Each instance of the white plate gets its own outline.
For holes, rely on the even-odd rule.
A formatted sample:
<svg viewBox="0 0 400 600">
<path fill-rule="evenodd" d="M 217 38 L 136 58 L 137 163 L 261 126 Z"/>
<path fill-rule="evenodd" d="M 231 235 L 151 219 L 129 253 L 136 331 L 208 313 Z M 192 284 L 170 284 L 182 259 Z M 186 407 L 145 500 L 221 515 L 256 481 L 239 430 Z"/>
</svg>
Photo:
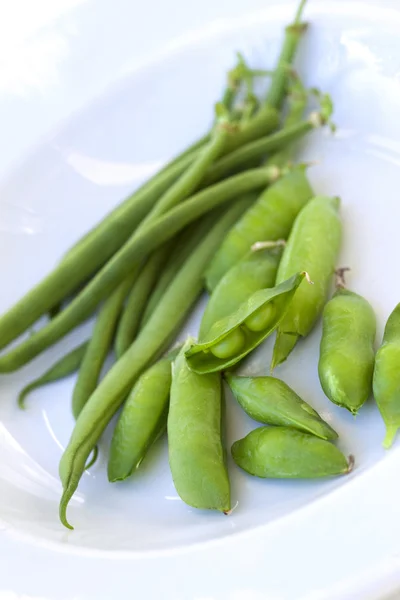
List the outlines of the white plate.
<svg viewBox="0 0 400 600">
<path fill-rule="evenodd" d="M 398 443 L 388 455 L 381 448 L 384 429 L 373 401 L 366 405 L 356 419 L 328 402 L 319 388 L 316 363 L 320 333 L 318 327 L 276 374 L 295 387 L 339 432 L 341 449 L 356 455 L 356 468 L 350 476 L 322 482 L 266 482 L 248 477 L 230 464 L 235 512 L 229 517 L 192 510 L 180 501 L 170 478 L 165 443 L 157 444 L 135 478 L 121 484 L 109 485 L 105 473 L 107 435 L 99 462 L 83 478 L 68 513 L 77 530 L 68 533 L 58 522 L 59 484 L 56 467 L 73 425 L 69 407 L 73 379 L 33 393 L 26 413 L 19 412 L 14 401 L 19 388 L 89 332 L 87 324 L 17 374 L 3 377 L 0 389 L 0 553 L 7 558 L 0 565 L 0 598 L 14 598 L 13 592 L 36 598 L 111 598 L 137 594 L 141 598 L 216 600 L 259 600 L 267 598 L 379 598 L 396 587 L 399 554 L 398 473 L 400 458 Z M 64 249 L 164 161 L 207 128 L 212 104 L 219 96 L 225 71 L 231 66 L 236 48 L 244 51 L 254 66 L 270 67 L 280 45 L 282 26 L 291 18 L 288 7 L 269 2 L 267 10 L 215 25 L 183 42 L 131 75 L 70 121 L 20 165 L 0 186 L 0 271 L 3 282 L 0 309 L 5 310 L 54 265 Z M 319 162 L 309 173 L 316 192 L 342 196 L 345 237 L 340 263 L 352 267 L 349 285 L 370 300 L 378 314 L 380 340 L 385 319 L 400 298 L 397 271 L 398 226 L 400 215 L 398 188 L 400 156 L 399 86 L 400 46 L 400 10 L 361 2 L 314 2 L 306 10 L 312 25 L 302 45 L 297 64 L 307 84 L 317 85 L 333 95 L 338 135 L 316 132 L 305 142 L 302 158 Z M 256 425 L 228 398 L 229 442 L 239 438 Z M 271 341 L 263 346 L 246 366 L 247 372 L 264 373 L 270 360 Z M 184 330 L 195 335 L 201 306 Z"/>
</svg>

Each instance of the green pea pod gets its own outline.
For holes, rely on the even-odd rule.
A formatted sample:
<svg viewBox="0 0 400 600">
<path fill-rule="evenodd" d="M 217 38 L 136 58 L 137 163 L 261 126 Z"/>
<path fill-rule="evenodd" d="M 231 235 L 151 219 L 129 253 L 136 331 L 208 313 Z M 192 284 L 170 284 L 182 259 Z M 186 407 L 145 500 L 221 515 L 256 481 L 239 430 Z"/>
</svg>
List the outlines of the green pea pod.
<svg viewBox="0 0 400 600">
<path fill-rule="evenodd" d="M 299 212 L 314 195 L 303 167 L 299 167 L 290 171 L 265 190 L 259 197 L 257 201 L 238 221 L 224 239 L 213 259 L 206 273 L 206 286 L 209 291 L 213 291 L 219 281 L 229 269 L 248 253 L 254 243 L 261 240 L 271 240 L 286 239 Z"/>
<path fill-rule="evenodd" d="M 185 352 L 191 343 L 189 339 L 173 364 L 168 427 L 169 461 L 174 483 L 179 495 L 186 504 L 201 509 L 213 509 L 225 512 L 230 511 L 230 485 L 221 438 L 222 434 L 222 390 L 220 374 L 199 375 L 190 370 L 185 359 Z"/>
<path fill-rule="evenodd" d="M 74 349 L 64 356 L 40 377 L 33 381 L 23 388 L 18 397 L 18 404 L 21 409 L 25 409 L 25 400 L 27 395 L 33 390 L 66 377 L 74 373 L 79 369 L 89 343 L 87 341 Z"/>
<path fill-rule="evenodd" d="M 323 330 L 320 348 L 320 355 L 318 369 L 321 386 L 327 396 L 331 401 L 355 414 L 372 393 L 372 380 L 374 365 L 374 343 L 376 332 L 376 320 L 374 312 L 370 304 L 362 297 L 344 288 L 338 288 L 332 299 L 326 304 L 323 314 Z"/>
<path fill-rule="evenodd" d="M 282 252 L 282 244 L 277 243 L 269 248 L 251 251 L 228 271 L 217 284 L 205 308 L 200 325 L 199 335 L 202 339 L 215 322 L 231 314 L 257 290 L 274 286 L 279 262 Z"/>
<path fill-rule="evenodd" d="M 171 383 L 171 364 L 179 351 L 175 351 L 159 361 L 143 373 L 134 386 L 124 405 L 113 434 L 108 463 L 108 479 L 112 482 L 126 479 L 139 467 L 150 447 L 159 436 L 160 431 L 164 431 L 166 427 Z"/>
<path fill-rule="evenodd" d="M 301 271 L 286 281 L 273 288 L 258 290 L 232 314 L 218 321 L 213 325 L 204 338 L 189 348 L 186 353 L 186 358 L 191 369 L 198 373 L 209 373 L 223 370 L 237 363 L 256 347 L 274 331 L 288 310 L 291 301 L 297 289 L 307 273 Z"/>
<path fill-rule="evenodd" d="M 400 302 L 390 315 L 385 328 L 382 344 L 378 350 L 376 356 L 373 377 L 373 394 L 382 417 L 386 428 L 386 435 L 383 442 L 383 446 L 387 449 L 391 447 L 400 426 L 400 371 L 399 367 L 400 363 Z"/>
<path fill-rule="evenodd" d="M 298 479 L 324 477 L 349 473 L 353 466 L 354 460 L 351 456 L 348 461 L 339 449 L 329 442 L 288 427 L 261 427 L 252 431 L 244 438 L 234 443 L 231 450 L 233 459 L 238 466 L 252 475 L 263 478 L 300 478 Z"/>
<path fill-rule="evenodd" d="M 315 324 L 323 308 L 328 292 L 329 286 L 334 270 L 340 246 L 342 230 L 339 214 L 340 198 L 318 196 L 308 203 L 298 216 L 296 220 L 286 246 L 278 269 L 277 280 L 278 284 L 300 270 L 306 270 L 314 284 L 310 286 L 302 284 L 297 291 L 287 313 L 278 328 L 277 337 L 274 348 L 271 369 L 285 361 L 296 344 L 299 338 L 307 336 Z"/>
<path fill-rule="evenodd" d="M 227 373 L 225 377 L 235 397 L 243 409 L 250 417 L 259 422 L 270 425 L 294 427 L 294 428 L 326 440 L 333 440 L 338 437 L 337 433 L 328 425 L 312 407 L 305 402 L 284 382 L 273 377 L 240 377 Z"/>
</svg>

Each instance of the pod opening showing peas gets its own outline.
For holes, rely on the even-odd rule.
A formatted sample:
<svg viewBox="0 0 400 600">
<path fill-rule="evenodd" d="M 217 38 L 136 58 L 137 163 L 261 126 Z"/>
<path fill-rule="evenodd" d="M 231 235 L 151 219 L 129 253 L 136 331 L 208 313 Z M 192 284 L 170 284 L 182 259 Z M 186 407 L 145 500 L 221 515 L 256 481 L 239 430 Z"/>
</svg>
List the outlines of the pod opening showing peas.
<svg viewBox="0 0 400 600">
<path fill-rule="evenodd" d="M 186 351 L 186 357 L 190 368 L 197 373 L 209 373 L 223 370 L 237 363 L 256 347 L 274 331 L 286 313 L 297 289 L 306 275 L 304 271 L 290 278 L 276 287 L 258 290 L 239 306 L 237 310 L 230 315 L 214 323 L 204 337 Z"/>
</svg>

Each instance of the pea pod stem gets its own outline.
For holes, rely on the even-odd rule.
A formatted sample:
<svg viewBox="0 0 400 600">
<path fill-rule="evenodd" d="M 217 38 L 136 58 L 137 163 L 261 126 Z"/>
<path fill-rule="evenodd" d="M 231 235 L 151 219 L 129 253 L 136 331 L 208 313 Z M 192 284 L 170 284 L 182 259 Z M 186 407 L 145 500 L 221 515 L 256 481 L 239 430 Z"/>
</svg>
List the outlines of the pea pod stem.
<svg viewBox="0 0 400 600">
<path fill-rule="evenodd" d="M 252 252 L 256 252 L 265 249 L 273 248 L 278 247 L 285 247 L 286 243 L 286 241 L 282 239 L 274 241 L 259 241 L 252 244 L 251 249 Z"/>
<path fill-rule="evenodd" d="M 60 520 L 68 528 L 73 529 L 66 519 L 66 512 L 69 501 L 77 487 L 89 455 L 113 415 L 125 398 L 132 386 L 144 369 L 156 359 L 174 335 L 202 290 L 204 269 L 218 246 L 221 238 L 245 207 L 238 204 L 231 207 L 217 219 L 215 214 L 210 215 L 203 225 L 208 233 L 186 262 L 166 292 L 163 302 L 159 304 L 146 325 L 128 350 L 113 366 L 103 379 L 86 404 L 80 414 L 68 445 L 60 462 L 60 476 L 64 489 L 60 503 Z"/>
</svg>

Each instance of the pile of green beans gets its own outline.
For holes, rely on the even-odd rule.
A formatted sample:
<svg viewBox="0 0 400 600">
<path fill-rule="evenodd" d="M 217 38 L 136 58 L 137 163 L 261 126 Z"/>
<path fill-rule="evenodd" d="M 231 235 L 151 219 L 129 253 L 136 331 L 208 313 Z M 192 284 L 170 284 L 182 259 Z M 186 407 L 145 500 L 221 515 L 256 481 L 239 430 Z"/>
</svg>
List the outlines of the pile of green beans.
<svg viewBox="0 0 400 600">
<path fill-rule="evenodd" d="M 356 415 L 373 393 L 387 430 L 383 446 L 390 447 L 400 426 L 400 303 L 389 317 L 381 346 L 375 356 L 376 317 L 368 301 L 347 287 L 337 263 L 343 236 L 339 197 L 315 194 L 308 178 L 307 165 L 294 164 L 294 153 L 305 134 L 330 123 L 333 107 L 330 97 L 315 90 L 307 91 L 291 65 L 307 25 L 301 21 L 305 0 L 301 1 L 293 22 L 285 30 L 282 48 L 272 72 L 249 68 L 241 54 L 231 71 L 209 131 L 188 147 L 111 212 L 68 251 L 52 271 L 0 318 L 0 350 L 15 340 L 44 315 L 47 322 L 0 355 L 0 374 L 15 371 L 61 340 L 84 321 L 96 315 L 90 337 L 22 389 L 17 402 L 23 409 L 28 393 L 78 372 L 72 396 L 72 412 L 76 422 L 58 468 L 63 489 L 59 510 L 61 523 L 71 529 L 66 510 L 85 470 L 97 459 L 103 432 L 119 409 L 108 458 L 108 480 L 116 483 L 134 475 L 158 439 L 167 432 L 170 473 L 180 498 L 191 507 L 231 513 L 231 493 L 225 435 L 225 390 L 229 388 L 246 415 L 262 425 L 231 445 L 233 463 L 250 475 L 265 478 L 313 478 L 343 475 L 353 470 L 354 457 L 346 457 L 336 445 L 339 437 L 328 415 L 324 420 L 313 407 L 265 366 L 261 377 L 244 377 L 233 370 L 262 343 L 275 333 L 271 371 L 302 348 L 302 341 L 323 318 L 318 371 L 321 388 L 330 401 Z M 196 339 L 176 340 L 180 328 L 204 289 L 210 293 Z M 271 79 L 265 99 L 254 96 L 254 78 L 267 76 Z M 329 300 L 330 285 L 336 271 L 336 290 Z M 319 105 L 306 114 L 309 98 Z"/>
</svg>

